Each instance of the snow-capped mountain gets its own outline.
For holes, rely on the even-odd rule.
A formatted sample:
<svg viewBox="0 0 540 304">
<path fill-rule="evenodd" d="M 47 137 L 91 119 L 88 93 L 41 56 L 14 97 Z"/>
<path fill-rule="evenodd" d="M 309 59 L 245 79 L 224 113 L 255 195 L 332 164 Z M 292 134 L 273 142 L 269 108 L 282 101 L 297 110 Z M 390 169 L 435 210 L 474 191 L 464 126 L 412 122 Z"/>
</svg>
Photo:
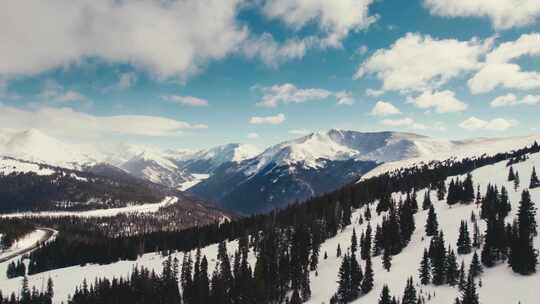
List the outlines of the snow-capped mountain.
<svg viewBox="0 0 540 304">
<path fill-rule="evenodd" d="M 270 147 L 256 157 L 236 163 L 231 163 L 216 170 L 213 175 L 190 189 L 192 193 L 215 202 L 222 207 L 248 213 L 265 211 L 283 206 L 296 200 L 304 200 L 312 196 L 332 190 L 356 179 L 382 163 L 418 157 L 448 149 L 454 144 L 448 141 L 434 139 L 410 133 L 384 132 L 365 133 L 353 131 L 331 130 L 330 131 L 313 133 L 306 136 Z"/>
<path fill-rule="evenodd" d="M 60 141 L 55 138 L 51 137 L 36 129 L 21 130 L 0 129 L 0 155 L 12 157 L 29 161 L 41 163 L 73 169 L 74 168 L 79 168 L 83 165 L 96 162 L 96 158 L 89 153 L 85 152 L 82 148 L 75 145 L 70 145 Z"/>
<path fill-rule="evenodd" d="M 436 159 L 443 159 L 510 151 L 517 146 L 524 146 L 533 142 L 538 136 L 503 139 L 481 139 L 454 141 L 432 138 L 411 133 L 391 132 L 372 132 L 368 133 L 340 130 L 313 133 L 297 139 L 278 144 L 267 149 L 257 156 L 244 161 L 223 166 L 207 179 L 188 190 L 194 194 L 217 203 L 220 207 L 247 213 L 266 211 L 330 191 L 365 175 L 370 176 L 395 168 Z"/>
</svg>

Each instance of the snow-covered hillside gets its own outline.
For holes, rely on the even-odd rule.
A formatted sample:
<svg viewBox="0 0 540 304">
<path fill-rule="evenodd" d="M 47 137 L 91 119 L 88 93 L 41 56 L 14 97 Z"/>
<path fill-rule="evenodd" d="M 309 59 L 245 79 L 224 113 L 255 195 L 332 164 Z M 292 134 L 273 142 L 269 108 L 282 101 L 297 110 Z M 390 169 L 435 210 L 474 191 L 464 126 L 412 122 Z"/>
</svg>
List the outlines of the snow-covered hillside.
<svg viewBox="0 0 540 304">
<path fill-rule="evenodd" d="M 383 285 L 388 284 L 393 295 L 401 295 L 405 286 L 407 276 L 413 276 L 418 283 L 418 270 L 422 253 L 429 245 L 430 238 L 425 236 L 423 227 L 426 221 L 427 211 L 420 211 L 415 215 L 416 229 L 409 245 L 398 255 L 393 257 L 391 271 L 387 272 L 383 269 L 380 256 L 372 258 L 375 275 L 375 287 L 370 293 L 357 299 L 352 303 L 377 303 Z M 136 261 L 123 261 L 108 265 L 87 265 L 54 270 L 29 277 L 30 285 L 39 288 L 48 277 L 53 278 L 55 285 L 55 302 L 60 303 L 86 278 L 90 283 L 97 277 L 116 277 L 130 273 L 134 265 L 143 265 L 159 272 L 164 258 L 155 253 L 144 255 Z M 533 304 L 539 302 L 535 287 L 540 286 L 540 273 L 528 276 L 517 275 L 505 264 L 501 264 L 485 270 L 481 277 L 482 285 L 478 290 L 481 303 L 498 304 L 516 303 Z M 364 212 L 364 208 L 354 211 L 352 220 L 353 224 L 347 227 L 335 237 L 327 240 L 321 245 L 321 256 L 319 260 L 318 273 L 312 272 L 310 276 L 312 296 L 308 303 L 327 303 L 331 296 L 336 292 L 338 272 L 342 257 L 336 257 L 336 249 L 339 243 L 344 251 L 349 247 L 353 227 L 359 235 L 366 227 L 368 222 L 359 225 L 357 219 Z M 528 160 L 513 165 L 523 179 L 519 189 L 514 190 L 514 185 L 507 181 L 508 168 L 505 161 L 477 169 L 472 172 L 474 183 L 480 185 L 482 194 L 490 183 L 510 189 L 509 196 L 512 206 L 512 213 L 506 220 L 510 221 L 515 215 L 522 190 L 528 187 L 528 182 L 533 166 L 540 168 L 540 154 L 531 154 Z M 455 247 L 458 235 L 459 221 L 470 219 L 471 212 L 480 213 L 476 204 L 448 206 L 445 201 L 438 201 L 434 192 L 432 200 L 438 216 L 439 228 L 444 231 L 446 241 Z M 452 303 L 458 294 L 457 287 L 442 286 L 438 287 L 417 285 L 417 289 L 421 291 L 424 296 L 431 295 L 431 300 L 426 303 L 441 304 Z M 7 263 L 1 263 L 0 268 L 0 285 L 4 293 L 19 291 L 22 278 L 6 279 L 5 274 Z M 217 245 L 212 245 L 201 250 L 209 259 L 209 269 L 213 269 L 217 252 Z M 531 189 L 532 200 L 540 206 L 540 188 Z M 384 213 L 378 216 L 372 211 L 371 227 L 381 222 Z M 467 266 L 471 259 L 472 254 L 458 256 L 458 265 L 463 259 Z M 237 245 L 235 240 L 228 243 L 229 253 L 233 252 Z M 540 247 L 540 235 L 534 239 L 536 248 Z M 426 189 L 419 189 L 417 195 L 422 198 Z M 183 253 L 176 253 L 177 257 L 182 260 Z M 536 214 L 536 220 L 540 223 L 540 213 Z M 322 259 L 325 251 L 328 255 L 328 259 Z M 480 230 L 485 231 L 482 220 Z M 254 262 L 254 257 L 250 253 L 250 261 Z M 403 194 L 395 193 L 396 198 Z M 452 176 L 445 181 L 449 183 Z"/>
</svg>

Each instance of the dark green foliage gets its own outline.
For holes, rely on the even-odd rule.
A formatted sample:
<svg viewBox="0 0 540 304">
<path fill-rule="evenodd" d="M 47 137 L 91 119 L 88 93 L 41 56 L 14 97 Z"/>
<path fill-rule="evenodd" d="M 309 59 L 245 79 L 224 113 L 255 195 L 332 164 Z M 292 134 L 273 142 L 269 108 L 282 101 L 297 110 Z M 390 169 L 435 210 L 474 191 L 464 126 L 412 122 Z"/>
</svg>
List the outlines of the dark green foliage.
<svg viewBox="0 0 540 304">
<path fill-rule="evenodd" d="M 447 264 L 446 259 L 446 252 L 443 232 L 441 231 L 438 235 L 432 238 L 429 251 L 430 259 L 431 264 L 433 273 L 432 277 L 432 281 L 434 285 L 443 285 L 446 281 L 446 268 Z"/>
<path fill-rule="evenodd" d="M 421 284 L 426 285 L 430 284 L 431 278 L 431 267 L 429 258 L 429 254 L 427 250 L 425 248 L 422 260 L 420 265 L 419 272 L 419 276 Z"/>
<path fill-rule="evenodd" d="M 360 245 L 361 246 L 360 251 L 361 258 L 362 260 L 366 260 L 369 254 L 370 256 L 371 254 L 372 240 L 372 232 L 371 225 L 368 223 L 364 236 Z"/>
<path fill-rule="evenodd" d="M 525 275 L 535 273 L 538 260 L 538 255 L 534 248 L 533 243 L 534 238 L 537 234 L 536 211 L 534 203 L 531 199 L 529 192 L 525 190 L 522 193 L 518 214 L 517 223 L 514 223 L 512 230 L 510 244 L 510 254 L 509 263 L 515 273 L 516 272 Z"/>
<path fill-rule="evenodd" d="M 392 304 L 392 299 L 390 295 L 390 291 L 388 286 L 386 285 L 384 285 L 379 299 L 378 304 Z"/>
<path fill-rule="evenodd" d="M 477 252 L 475 250 L 470 266 L 469 271 L 469 275 L 470 275 L 474 278 L 475 278 L 482 274 L 483 270 L 483 268 L 480 262 Z"/>
<path fill-rule="evenodd" d="M 465 289 L 462 293 L 460 304 L 479 304 L 479 297 L 476 291 L 476 286 L 474 280 L 474 278 L 469 274 L 467 281 L 467 283 Z"/>
<path fill-rule="evenodd" d="M 537 175 L 535 167 L 533 165 L 533 168 L 530 180 L 530 184 L 529 188 L 532 189 L 539 187 L 540 187 L 540 181 Z"/>
<path fill-rule="evenodd" d="M 428 189 L 425 193 L 422 205 L 422 209 L 424 210 L 428 210 L 432 204 L 431 199 L 431 193 Z"/>
<path fill-rule="evenodd" d="M 454 251 L 449 249 L 446 260 L 446 283 L 450 285 L 450 286 L 454 286 L 457 284 L 459 277 L 459 273 L 456 255 L 455 255 Z"/>
<path fill-rule="evenodd" d="M 7 278 L 12 278 L 26 275 L 26 267 L 24 263 L 20 260 L 18 260 L 16 264 L 13 260 L 12 262 L 8 264 L 6 275 L 7 275 Z"/>
<path fill-rule="evenodd" d="M 392 257 L 389 250 L 384 250 L 383 256 L 382 259 L 382 264 L 384 269 L 390 272 L 391 264 Z"/>
<path fill-rule="evenodd" d="M 411 276 L 407 281 L 406 288 L 405 286 L 404 294 L 402 299 L 401 304 L 417 304 L 417 294 L 416 290 L 414 286 L 413 279 Z"/>
<path fill-rule="evenodd" d="M 367 259 L 366 259 L 364 276 L 361 285 L 361 289 L 363 294 L 369 293 L 373 287 L 374 283 L 374 275 L 372 267 L 371 257 L 369 255 Z"/>
<path fill-rule="evenodd" d="M 457 242 L 457 250 L 458 254 L 469 254 L 471 251 L 471 241 L 468 228 L 466 221 L 461 221 L 459 232 L 459 236 Z"/>
<path fill-rule="evenodd" d="M 428 216 L 426 221 L 425 230 L 427 236 L 433 236 L 437 234 L 438 232 L 438 225 L 437 216 L 435 212 L 434 206 L 430 206 L 429 209 Z"/>
</svg>

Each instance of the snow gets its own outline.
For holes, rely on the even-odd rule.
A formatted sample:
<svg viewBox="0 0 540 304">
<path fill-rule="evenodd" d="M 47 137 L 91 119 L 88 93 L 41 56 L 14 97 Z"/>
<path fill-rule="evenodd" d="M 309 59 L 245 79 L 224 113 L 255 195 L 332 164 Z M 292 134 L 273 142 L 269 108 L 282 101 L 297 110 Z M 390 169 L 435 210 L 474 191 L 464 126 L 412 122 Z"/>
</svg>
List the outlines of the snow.
<svg viewBox="0 0 540 304">
<path fill-rule="evenodd" d="M 29 248 L 33 247 L 47 235 L 47 231 L 41 229 L 37 229 L 25 235 L 21 238 L 13 242 L 12 246 L 4 251 L 0 251 L 0 260 L 6 257 L 20 253 L 25 251 Z"/>
<path fill-rule="evenodd" d="M 420 210 L 415 216 L 416 230 L 409 245 L 398 255 L 393 257 L 391 271 L 387 272 L 382 268 L 381 257 L 372 258 L 375 275 L 375 285 L 372 291 L 352 303 L 363 304 L 377 303 L 383 284 L 388 284 L 392 294 L 401 296 L 408 276 L 412 276 L 418 283 L 418 269 L 423 250 L 429 246 L 429 238 L 424 236 L 424 227 L 428 212 Z M 91 283 L 97 277 L 116 277 L 128 275 L 135 265 L 143 265 L 159 272 L 164 258 L 156 253 L 142 255 L 137 261 L 122 261 L 107 265 L 89 265 L 64 268 L 29 276 L 29 284 L 38 288 L 49 277 L 53 278 L 55 286 L 55 304 L 64 301 L 85 278 Z M 484 273 L 481 277 L 482 287 L 478 288 L 481 303 L 497 304 L 516 303 L 528 304 L 537 303 L 538 298 L 534 287 L 540 286 L 540 273 L 528 276 L 515 275 L 506 264 L 500 264 L 490 269 L 484 269 Z M 311 282 L 312 298 L 307 302 L 312 304 L 327 303 L 337 288 L 337 273 L 342 259 L 336 257 L 336 248 L 339 243 L 344 251 L 349 247 L 353 228 L 355 227 L 358 237 L 368 224 L 357 225 L 358 216 L 364 212 L 364 207 L 353 213 L 352 225 L 347 227 L 335 237 L 327 240 L 321 246 L 318 276 L 313 271 L 310 278 Z M 533 154 L 527 161 L 515 164 L 514 169 L 518 171 L 522 180 L 522 185 L 517 191 L 513 191 L 513 184 L 506 181 L 508 169 L 505 161 L 472 171 L 474 183 L 480 185 L 483 194 L 488 183 L 507 186 L 512 206 L 512 213 L 506 220 L 511 221 L 515 215 L 522 190 L 527 187 L 533 165 L 540 169 L 540 154 Z M 443 201 L 437 201 L 436 193 L 432 192 L 432 200 L 438 216 L 439 228 L 444 231 L 446 242 L 454 247 L 457 240 L 460 220 L 469 220 L 472 211 L 480 212 L 475 204 L 449 206 Z M 427 303 L 440 304 L 453 303 L 454 298 L 458 295 L 458 287 L 416 286 L 425 294 L 430 293 L 433 299 Z M 21 285 L 21 278 L 7 279 L 4 274 L 8 263 L 0 263 L 0 285 L 4 293 L 17 292 Z M 209 258 L 209 269 L 213 269 L 217 253 L 217 244 L 202 249 L 202 253 Z M 532 189 L 530 194 L 540 208 L 540 189 Z M 372 205 L 372 228 L 382 221 L 382 216 L 377 216 Z M 458 263 L 464 260 L 468 268 L 472 254 L 458 256 Z M 237 245 L 237 241 L 230 241 L 228 245 L 229 254 L 233 253 Z M 417 194 L 420 205 L 425 190 L 421 188 Z M 538 248 L 540 244 L 540 236 L 535 238 L 535 247 Z M 479 221 L 481 231 L 485 230 L 484 223 Z M 250 254 L 250 263 L 254 264 L 254 255 Z M 181 261 L 183 253 L 175 253 Z M 328 259 L 323 259 L 324 252 L 328 252 Z M 404 196 L 399 193 L 394 193 L 394 197 Z M 536 220 L 540 223 L 540 212 Z"/>
<path fill-rule="evenodd" d="M 178 190 L 185 191 L 201 182 L 206 179 L 210 177 L 210 175 L 208 174 L 199 174 L 196 173 L 192 174 L 193 179 L 187 181 L 181 184 L 177 187 Z"/>
<path fill-rule="evenodd" d="M 420 156 L 394 161 L 387 162 L 379 166 L 362 176 L 361 180 L 375 176 L 401 168 L 411 167 L 428 163 L 431 161 L 437 161 L 451 159 L 459 160 L 464 158 L 484 155 L 494 155 L 498 153 L 510 152 L 513 150 L 529 146 L 536 141 L 540 143 L 540 134 L 528 136 L 493 139 L 475 139 L 463 141 L 448 142 L 440 141 L 431 145 L 426 145 L 426 141 L 420 141 L 415 143 L 422 152 Z"/>
<path fill-rule="evenodd" d="M 34 172 L 39 175 L 51 175 L 56 172 L 49 168 L 43 168 L 36 164 L 17 160 L 12 158 L 0 157 L 0 173 L 6 175 L 13 173 L 23 173 Z"/>
<path fill-rule="evenodd" d="M 81 217 L 113 217 L 119 214 L 138 213 L 152 213 L 156 212 L 161 208 L 177 203 L 179 198 L 175 197 L 165 197 L 160 203 L 148 204 L 134 205 L 118 208 L 100 209 L 85 211 L 64 211 L 30 212 L 23 212 L 3 214 L 0 217 L 10 218 L 25 217 L 64 217 L 68 216 Z"/>
</svg>

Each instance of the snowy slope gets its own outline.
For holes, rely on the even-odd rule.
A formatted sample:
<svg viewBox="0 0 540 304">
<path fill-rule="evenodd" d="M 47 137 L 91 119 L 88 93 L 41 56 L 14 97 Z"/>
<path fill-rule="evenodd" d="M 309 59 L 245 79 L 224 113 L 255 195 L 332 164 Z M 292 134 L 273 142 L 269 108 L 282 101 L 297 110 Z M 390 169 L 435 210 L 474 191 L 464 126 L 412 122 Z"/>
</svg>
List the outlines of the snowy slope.
<svg viewBox="0 0 540 304">
<path fill-rule="evenodd" d="M 398 255 L 393 257 L 391 272 L 383 270 L 380 257 L 373 258 L 375 277 L 375 286 L 371 292 L 352 303 L 368 304 L 377 303 L 383 284 L 388 284 L 392 294 L 401 295 L 405 286 L 406 277 L 411 276 L 417 281 L 419 262 L 424 249 L 429 246 L 429 238 L 425 238 L 423 228 L 427 215 L 426 211 L 420 211 L 415 216 L 416 230 L 409 245 Z M 159 253 L 144 255 L 136 261 L 124 261 L 108 265 L 88 265 L 84 267 L 71 267 L 29 276 L 30 284 L 39 288 L 49 276 L 53 278 L 55 285 L 55 302 L 59 303 L 65 299 L 84 278 L 91 282 L 97 277 L 116 277 L 129 274 L 134 265 L 143 265 L 159 272 L 163 259 Z M 493 268 L 485 269 L 481 278 L 483 286 L 478 289 L 481 303 L 490 304 L 502 304 L 513 303 L 532 304 L 539 303 L 535 288 L 540 285 L 540 273 L 529 276 L 521 276 L 513 273 L 506 264 L 501 264 Z M 359 235 L 366 227 L 367 223 L 358 226 L 356 218 L 364 212 L 363 208 L 353 213 L 353 223 L 335 237 L 324 242 L 321 247 L 321 257 L 326 250 L 329 259 L 320 259 L 319 264 L 318 275 L 311 273 L 311 283 L 312 297 L 308 303 L 327 303 L 337 288 L 337 274 L 341 259 L 335 256 L 337 243 L 345 250 L 349 246 L 353 227 Z M 443 201 L 437 201 L 434 193 L 432 199 L 438 216 L 439 226 L 445 233 L 446 242 L 455 246 L 458 235 L 458 227 L 461 220 L 468 220 L 472 211 L 478 212 L 477 205 L 456 205 L 451 208 Z M 504 185 L 511 190 L 514 186 L 506 181 L 508 169 L 504 161 L 496 164 L 480 168 L 472 172 L 475 184 L 479 184 L 483 193 L 488 183 L 494 183 L 500 186 Z M 527 161 L 513 165 L 518 170 L 523 182 L 518 191 L 510 190 L 509 195 L 512 206 L 512 213 L 507 220 L 511 220 L 515 214 L 522 190 L 528 185 L 527 181 L 533 166 L 540 168 L 540 154 L 533 154 Z M 458 289 L 446 286 L 436 287 L 431 285 L 427 287 L 419 287 L 425 295 L 429 293 L 433 298 L 426 303 L 441 304 L 452 303 L 458 293 Z M 7 280 L 4 274 L 8 263 L 0 263 L 0 285 L 5 293 L 13 291 L 17 292 L 20 288 L 21 278 Z M 212 245 L 201 250 L 209 259 L 209 269 L 213 269 L 217 252 L 217 245 Z M 540 188 L 531 190 L 532 200 L 540 207 Z M 382 215 L 377 217 L 374 211 L 371 223 L 373 228 L 382 219 Z M 464 259 L 467 266 L 473 254 L 463 256 L 458 256 L 458 264 Z M 237 247 L 236 240 L 228 243 L 230 253 Z M 540 247 L 540 235 L 535 240 L 535 248 Z M 418 197 L 423 197 L 424 189 L 418 191 Z M 537 222 L 540 222 L 540 213 L 537 213 Z M 182 253 L 177 253 L 178 258 L 182 260 Z M 249 259 L 253 262 L 254 258 L 252 254 Z M 480 226 L 482 232 L 486 227 Z M 395 197 L 402 195 L 395 193 Z"/>
</svg>

